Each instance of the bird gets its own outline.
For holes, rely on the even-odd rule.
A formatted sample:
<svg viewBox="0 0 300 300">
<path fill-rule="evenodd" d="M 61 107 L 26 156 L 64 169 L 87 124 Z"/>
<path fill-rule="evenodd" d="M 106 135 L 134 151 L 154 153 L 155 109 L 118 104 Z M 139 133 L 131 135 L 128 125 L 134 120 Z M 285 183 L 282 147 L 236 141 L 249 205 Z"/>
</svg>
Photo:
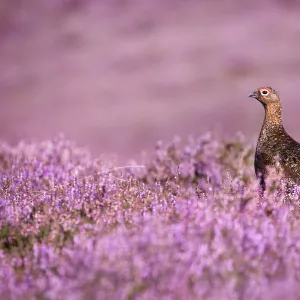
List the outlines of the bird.
<svg viewBox="0 0 300 300">
<path fill-rule="evenodd" d="M 296 184 L 300 184 L 300 144 L 288 134 L 283 125 L 282 116 L 282 107 L 279 95 L 272 87 L 261 87 L 249 94 L 249 97 L 254 98 L 260 102 L 263 106 L 265 111 L 265 114 L 258 140 L 256 146 L 254 163 L 255 173 L 259 181 L 261 193 L 263 195 L 266 189 L 266 179 L 268 166 L 269 167 L 275 166 L 277 161 L 283 172 L 284 177 Z"/>
</svg>

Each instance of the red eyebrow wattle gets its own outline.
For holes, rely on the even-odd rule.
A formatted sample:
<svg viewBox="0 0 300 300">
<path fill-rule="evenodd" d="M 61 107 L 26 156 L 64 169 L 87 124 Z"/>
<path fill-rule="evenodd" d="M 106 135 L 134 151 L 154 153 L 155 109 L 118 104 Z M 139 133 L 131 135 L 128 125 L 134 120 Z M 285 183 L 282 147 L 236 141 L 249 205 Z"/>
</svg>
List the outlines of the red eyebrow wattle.
<svg viewBox="0 0 300 300">
<path fill-rule="evenodd" d="M 272 91 L 268 88 L 260 88 L 260 91 L 267 90 L 270 94 L 271 92 Z"/>
</svg>

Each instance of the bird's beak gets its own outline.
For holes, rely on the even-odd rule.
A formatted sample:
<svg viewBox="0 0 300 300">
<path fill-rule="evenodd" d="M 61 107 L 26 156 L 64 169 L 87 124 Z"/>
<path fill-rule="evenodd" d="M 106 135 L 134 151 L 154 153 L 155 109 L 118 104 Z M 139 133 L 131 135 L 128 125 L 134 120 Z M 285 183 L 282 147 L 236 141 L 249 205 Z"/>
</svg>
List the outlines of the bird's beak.
<svg viewBox="0 0 300 300">
<path fill-rule="evenodd" d="M 251 93 L 250 93 L 248 97 L 254 98 L 257 99 L 258 97 L 258 95 L 256 91 Z"/>
</svg>

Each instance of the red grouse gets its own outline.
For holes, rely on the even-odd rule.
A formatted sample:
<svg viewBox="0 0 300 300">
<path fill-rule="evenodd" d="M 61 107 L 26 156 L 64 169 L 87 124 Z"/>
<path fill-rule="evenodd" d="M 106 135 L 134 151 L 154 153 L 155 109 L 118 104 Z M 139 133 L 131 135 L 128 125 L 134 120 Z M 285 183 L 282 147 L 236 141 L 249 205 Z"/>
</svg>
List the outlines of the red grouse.
<svg viewBox="0 0 300 300">
<path fill-rule="evenodd" d="M 248 96 L 258 100 L 264 107 L 265 111 L 265 115 L 258 141 L 255 154 L 255 161 L 254 163 L 256 176 L 259 178 L 262 192 L 266 189 L 265 181 L 266 171 L 266 166 L 271 166 L 275 164 L 277 156 L 278 157 L 280 166 L 281 166 L 286 177 L 296 183 L 300 183 L 300 144 L 291 137 L 286 131 L 283 126 L 282 119 L 282 110 L 279 96 L 273 88 L 269 87 L 262 87 L 257 90 Z"/>
</svg>

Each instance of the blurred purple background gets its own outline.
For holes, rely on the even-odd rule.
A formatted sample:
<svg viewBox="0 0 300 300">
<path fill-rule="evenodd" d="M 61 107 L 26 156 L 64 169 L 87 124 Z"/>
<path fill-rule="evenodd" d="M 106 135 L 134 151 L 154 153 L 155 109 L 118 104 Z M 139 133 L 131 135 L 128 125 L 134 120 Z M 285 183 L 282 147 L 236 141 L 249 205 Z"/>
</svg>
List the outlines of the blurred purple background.
<svg viewBox="0 0 300 300">
<path fill-rule="evenodd" d="M 240 131 L 252 142 L 257 138 L 263 118 L 263 108 L 254 100 L 246 97 L 251 91 L 262 85 L 269 85 L 278 90 L 283 101 L 285 126 L 291 135 L 300 140 L 299 100 L 300 70 L 300 9 L 295 1 L 172 1 L 146 0 L 124 1 L 76 1 L 0 0 L 0 89 L 1 99 L 0 122 L 0 138 L 13 144 L 22 139 L 37 140 L 51 138 L 61 131 L 80 145 L 89 147 L 95 156 L 105 153 L 115 153 L 124 158 L 138 157 L 142 150 L 151 151 L 158 139 L 169 140 L 176 134 L 186 137 L 190 134 L 201 134 L 210 129 L 221 136 L 228 136 Z"/>
</svg>

